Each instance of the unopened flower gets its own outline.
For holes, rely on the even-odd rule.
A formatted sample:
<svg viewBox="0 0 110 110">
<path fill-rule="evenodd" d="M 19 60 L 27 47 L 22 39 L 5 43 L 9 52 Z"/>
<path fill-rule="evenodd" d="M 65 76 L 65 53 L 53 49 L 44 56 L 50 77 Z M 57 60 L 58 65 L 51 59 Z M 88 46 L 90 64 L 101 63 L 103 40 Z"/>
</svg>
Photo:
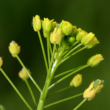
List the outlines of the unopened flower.
<svg viewBox="0 0 110 110">
<path fill-rule="evenodd" d="M 67 21 L 62 20 L 61 25 L 61 29 L 64 34 L 68 36 L 68 34 L 69 36 L 72 32 L 73 27 L 72 24 Z"/>
<path fill-rule="evenodd" d="M 0 68 L 3 64 L 3 60 L 1 56 L 0 59 Z"/>
<path fill-rule="evenodd" d="M 83 37 L 87 35 L 87 32 L 83 30 L 79 31 L 76 37 L 76 39 L 78 42 L 82 40 Z"/>
<path fill-rule="evenodd" d="M 88 100 L 88 101 L 92 100 L 95 96 L 96 94 L 100 92 L 103 87 L 103 82 L 102 84 L 103 80 L 101 80 L 97 79 L 97 80 L 92 82 L 86 90 L 85 90 L 83 94 L 83 98 L 89 99 Z"/>
<path fill-rule="evenodd" d="M 52 32 L 57 25 L 57 22 L 56 21 L 52 21 L 52 28 L 51 30 Z"/>
<path fill-rule="evenodd" d="M 95 97 L 95 93 L 96 94 L 94 89 L 90 90 L 92 89 L 88 88 L 84 91 L 83 96 L 83 98 L 87 98 L 89 102 L 90 101 Z"/>
<path fill-rule="evenodd" d="M 54 20 L 49 20 L 48 18 L 44 18 L 42 25 L 43 29 L 44 30 L 48 32 L 51 30 L 52 26 L 52 21 Z"/>
<path fill-rule="evenodd" d="M 14 58 L 16 54 L 17 56 L 20 52 L 20 46 L 14 41 L 12 41 L 9 46 L 9 51 L 12 55 Z"/>
<path fill-rule="evenodd" d="M 18 74 L 20 78 L 24 80 L 29 78 L 29 77 L 25 69 L 26 68 L 22 68 L 22 69 Z M 28 71 L 31 75 L 30 70 L 28 70 Z"/>
<path fill-rule="evenodd" d="M 43 30 L 43 34 L 45 38 L 49 38 L 50 34 L 50 32 Z"/>
<path fill-rule="evenodd" d="M 76 35 L 78 32 L 78 30 L 76 26 L 74 26 L 72 27 L 72 31 L 70 35 L 71 36 L 76 36 Z"/>
<path fill-rule="evenodd" d="M 35 15 L 37 16 L 33 17 L 33 28 L 36 33 L 38 31 L 41 30 L 41 23 L 40 16 L 39 15 Z"/>
<path fill-rule="evenodd" d="M 81 43 L 87 47 L 87 48 L 91 48 L 97 44 L 99 43 L 99 42 L 95 36 L 96 35 L 91 32 L 89 33 L 85 36 L 82 38 Z"/>
<path fill-rule="evenodd" d="M 92 67 L 96 66 L 97 65 L 103 60 L 104 60 L 103 56 L 101 54 L 97 54 L 93 56 L 88 60 L 87 64 L 91 66 Z"/>
<path fill-rule="evenodd" d="M 56 43 L 57 44 L 61 43 L 62 37 L 62 32 L 60 28 L 55 28 L 53 32 L 51 33 L 50 37 L 50 41 L 52 44 Z"/>
<path fill-rule="evenodd" d="M 74 44 L 75 41 L 75 37 L 70 37 L 69 36 L 68 41 L 70 44 Z"/>
<path fill-rule="evenodd" d="M 77 74 L 72 80 L 70 83 L 70 87 L 71 86 L 77 87 L 81 85 L 82 81 L 82 75 L 81 74 Z"/>
</svg>

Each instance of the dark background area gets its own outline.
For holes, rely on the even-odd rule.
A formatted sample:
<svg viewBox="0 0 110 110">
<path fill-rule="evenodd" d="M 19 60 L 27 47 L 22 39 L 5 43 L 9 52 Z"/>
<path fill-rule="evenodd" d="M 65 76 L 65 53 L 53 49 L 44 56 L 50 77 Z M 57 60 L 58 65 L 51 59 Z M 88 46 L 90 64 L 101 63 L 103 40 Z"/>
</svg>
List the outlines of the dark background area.
<svg viewBox="0 0 110 110">
<path fill-rule="evenodd" d="M 110 86 L 109 88 L 110 80 L 110 57 L 109 59 L 110 53 L 110 23 L 110 1 L 108 0 L 51 0 L 0 0 L 0 56 L 2 56 L 4 61 L 3 68 L 7 74 L 30 104 L 32 106 L 34 106 L 31 98 L 27 88 L 22 80 L 18 76 L 18 72 L 22 69 L 20 65 L 16 59 L 12 57 L 8 50 L 9 43 L 14 40 L 21 46 L 21 50 L 20 57 L 24 63 L 31 71 L 32 75 L 39 85 L 42 87 L 44 83 L 46 74 L 44 69 L 45 67 L 44 63 L 41 49 L 37 33 L 34 32 L 32 26 L 32 17 L 37 14 L 42 18 L 47 17 L 50 19 L 56 19 L 54 20 L 60 23 L 62 19 L 71 22 L 72 24 L 85 30 L 88 32 L 92 32 L 96 35 L 100 42 L 100 44 L 93 48 L 88 50 L 87 49 L 71 58 L 63 64 L 58 68 L 57 74 L 66 70 L 85 64 L 88 58 L 97 53 L 101 53 L 104 56 L 105 60 L 100 64 L 96 67 L 92 68 L 88 68 L 81 71 L 79 73 L 83 74 L 83 82 L 81 86 L 75 89 L 70 89 L 64 92 L 54 96 L 48 99 L 47 103 L 53 102 L 57 100 L 62 99 L 75 94 L 83 92 L 88 86 L 90 82 L 96 79 L 104 79 L 105 83 L 103 90 L 98 94 L 96 96 L 93 100 L 89 102 L 87 101 L 83 106 L 78 109 L 81 110 L 110 110 Z M 7 110 L 28 110 L 28 109 L 1 73 L 0 75 L 0 104 L 4 105 Z M 80 97 L 76 98 L 66 102 L 47 108 L 49 110 L 71 110 L 84 98 Z M 54 88 L 51 92 L 62 88 L 68 86 L 73 76 L 67 79 Z M 39 93 L 35 87 L 29 79 L 29 81 L 31 86 L 35 94 L 37 101 L 39 97 Z M 46 41 L 44 37 L 43 39 L 44 44 L 46 48 Z"/>
</svg>

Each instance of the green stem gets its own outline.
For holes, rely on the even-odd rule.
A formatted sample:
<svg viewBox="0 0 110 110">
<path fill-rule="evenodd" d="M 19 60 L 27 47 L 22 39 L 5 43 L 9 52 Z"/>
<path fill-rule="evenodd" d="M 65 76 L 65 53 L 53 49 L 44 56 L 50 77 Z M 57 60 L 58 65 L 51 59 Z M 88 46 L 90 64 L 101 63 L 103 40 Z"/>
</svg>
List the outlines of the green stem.
<svg viewBox="0 0 110 110">
<path fill-rule="evenodd" d="M 16 87 L 10 79 L 6 74 L 2 68 L 0 68 L 0 70 L 4 76 L 8 81 L 16 92 L 25 104 L 29 109 L 29 110 L 33 110 L 24 98 Z"/>
<path fill-rule="evenodd" d="M 86 49 L 86 47 L 82 47 L 82 48 L 78 50 L 72 54 L 63 59 L 60 63 L 61 64 L 72 56 L 85 49 Z"/>
<path fill-rule="evenodd" d="M 82 93 L 75 95 L 61 100 L 54 102 L 45 106 L 44 105 L 44 109 L 57 104 L 62 102 L 67 101 L 69 100 L 80 96 L 84 94 Z"/>
<path fill-rule="evenodd" d="M 52 46 L 51 48 L 50 39 L 49 42 L 49 46 L 51 57 L 52 55 Z"/>
<path fill-rule="evenodd" d="M 49 69 L 48 74 L 46 78 L 45 84 L 43 88 L 43 90 L 40 96 L 39 102 L 37 108 L 37 110 L 43 110 L 45 102 L 47 95 L 47 94 L 49 90 L 50 89 L 48 89 L 54 76 L 55 72 L 58 67 L 58 65 L 59 61 L 62 56 L 63 51 L 64 53 L 65 48 L 63 48 L 61 52 L 59 54 L 58 60 L 57 58 L 54 62 L 54 63 L 53 62 L 54 55 L 53 57 L 54 53 L 54 52 L 56 48 L 56 44 L 55 43 L 52 56 L 51 61 L 51 62 Z M 52 67 L 51 68 L 51 64 L 52 66 Z M 53 64 L 53 66 L 52 64 L 52 62 Z"/>
<path fill-rule="evenodd" d="M 87 101 L 87 99 L 83 99 L 83 101 L 78 104 L 73 110 L 76 110 L 81 106 Z"/>
<path fill-rule="evenodd" d="M 61 89 L 47 96 L 47 98 L 56 94 L 66 90 L 72 87 L 73 86 L 68 86 L 68 87 Z"/>
<path fill-rule="evenodd" d="M 41 91 L 41 89 L 40 88 L 31 75 L 28 71 L 27 69 L 17 54 L 16 56 L 15 56 L 23 68 L 25 68 L 26 71 L 29 77 L 33 83 L 39 91 L 40 93 Z"/>
<path fill-rule="evenodd" d="M 57 78 L 61 76 L 71 72 L 81 67 L 80 65 L 79 67 L 72 69 L 69 70 L 61 73 L 55 76 L 54 78 Z"/>
<path fill-rule="evenodd" d="M 50 49 L 49 45 L 50 47 L 49 42 L 49 38 L 47 38 L 47 49 L 48 61 L 48 65 L 50 65 L 50 50 L 49 47 Z"/>
<path fill-rule="evenodd" d="M 65 51 L 63 55 L 64 55 L 69 51 L 77 44 L 78 44 L 78 41 L 76 41 L 70 48 Z"/>
<path fill-rule="evenodd" d="M 74 51 L 79 48 L 82 44 L 81 43 L 79 44 L 68 52 L 64 57 L 65 58 L 69 55 Z"/>
<path fill-rule="evenodd" d="M 32 98 L 35 105 L 37 106 L 37 105 L 34 95 L 30 86 L 27 79 L 24 80 L 28 88 Z"/>
<path fill-rule="evenodd" d="M 47 72 L 48 71 L 48 67 L 47 60 L 44 48 L 43 42 L 41 36 L 40 31 L 38 31 L 38 34 L 41 46 L 43 55 L 46 68 Z"/>
<path fill-rule="evenodd" d="M 79 71 L 91 65 L 87 65 L 87 64 L 83 66 L 82 66 L 76 70 L 63 77 L 53 84 L 48 88 L 50 89 L 55 86 L 55 85 L 59 83 L 70 76 Z"/>
</svg>

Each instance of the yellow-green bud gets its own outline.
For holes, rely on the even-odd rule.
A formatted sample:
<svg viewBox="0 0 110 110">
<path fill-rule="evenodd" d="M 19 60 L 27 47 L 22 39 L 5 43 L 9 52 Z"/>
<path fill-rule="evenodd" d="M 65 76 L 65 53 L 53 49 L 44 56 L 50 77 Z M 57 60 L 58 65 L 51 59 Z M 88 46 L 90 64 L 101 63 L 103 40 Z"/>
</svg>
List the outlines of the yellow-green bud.
<svg viewBox="0 0 110 110">
<path fill-rule="evenodd" d="M 57 22 L 55 21 L 52 22 L 52 27 L 51 31 L 55 29 L 54 28 L 57 26 Z"/>
<path fill-rule="evenodd" d="M 89 102 L 90 101 L 95 97 L 95 93 L 96 94 L 94 89 L 90 90 L 92 89 L 89 87 L 84 91 L 83 96 L 83 98 L 87 98 Z"/>
<path fill-rule="evenodd" d="M 81 43 L 87 47 L 87 48 L 91 48 L 97 44 L 99 43 L 99 42 L 95 36 L 96 35 L 91 32 L 89 33 L 85 36 L 82 38 Z"/>
<path fill-rule="evenodd" d="M 9 51 L 12 55 L 14 58 L 16 54 L 17 56 L 20 52 L 20 46 L 14 41 L 12 41 L 9 46 Z"/>
<path fill-rule="evenodd" d="M 61 25 L 60 25 L 63 33 L 68 36 L 68 34 L 69 36 L 72 32 L 73 27 L 72 24 L 67 21 L 62 20 Z"/>
<path fill-rule="evenodd" d="M 78 30 L 76 26 L 74 26 L 73 25 L 72 30 L 71 36 L 76 36 L 76 35 L 78 32 Z"/>
<path fill-rule="evenodd" d="M 87 32 L 83 30 L 81 31 L 79 31 L 78 35 L 77 33 L 76 39 L 78 42 L 82 40 L 83 37 L 87 35 Z"/>
<path fill-rule="evenodd" d="M 41 23 L 40 16 L 39 15 L 35 15 L 37 16 L 33 17 L 33 28 L 36 33 L 38 31 L 41 30 Z"/>
<path fill-rule="evenodd" d="M 55 28 L 53 32 L 51 33 L 50 37 L 50 41 L 52 44 L 56 43 L 57 44 L 61 43 L 62 37 L 62 32 L 60 28 Z"/>
<path fill-rule="evenodd" d="M 77 74 L 72 80 L 70 83 L 70 87 L 71 86 L 77 87 L 81 85 L 82 81 L 82 75 L 81 74 Z"/>
<path fill-rule="evenodd" d="M 50 32 L 43 30 L 43 34 L 45 38 L 49 38 L 50 34 Z"/>
<path fill-rule="evenodd" d="M 43 29 L 44 30 L 48 32 L 51 30 L 52 26 L 52 21 L 54 20 L 49 20 L 48 18 L 44 18 L 42 25 Z"/>
<path fill-rule="evenodd" d="M 101 54 L 97 54 L 93 56 L 88 60 L 87 64 L 91 66 L 92 67 L 96 66 L 97 65 L 103 60 L 104 60 L 103 56 Z"/>
<path fill-rule="evenodd" d="M 1 56 L 0 59 L 0 68 L 3 64 L 3 60 Z"/>
<path fill-rule="evenodd" d="M 69 37 L 68 40 L 69 43 L 72 44 L 75 42 L 75 37 Z"/>
<path fill-rule="evenodd" d="M 94 82 L 95 81 L 91 82 L 91 85 L 90 83 L 89 88 L 90 90 L 93 89 L 94 85 L 93 87 Z"/>
<path fill-rule="evenodd" d="M 100 86 L 99 84 L 95 90 L 96 93 L 99 93 L 104 86 L 102 83 Z"/>
<path fill-rule="evenodd" d="M 26 68 L 22 68 L 22 69 L 18 74 L 20 78 L 24 80 L 29 78 L 29 77 L 25 69 Z M 31 75 L 30 70 L 28 70 L 28 71 Z"/>
<path fill-rule="evenodd" d="M 103 80 L 101 80 L 97 79 L 97 80 L 92 82 L 86 90 L 84 91 L 83 96 L 83 97 L 88 99 L 89 102 L 91 100 L 95 97 L 96 93 L 99 93 L 103 87 L 103 82 L 102 84 Z"/>
<path fill-rule="evenodd" d="M 86 48 L 90 49 L 91 48 L 93 47 L 97 44 L 99 44 L 99 42 L 97 38 L 95 36 L 94 38 L 87 46 L 86 44 Z"/>
</svg>

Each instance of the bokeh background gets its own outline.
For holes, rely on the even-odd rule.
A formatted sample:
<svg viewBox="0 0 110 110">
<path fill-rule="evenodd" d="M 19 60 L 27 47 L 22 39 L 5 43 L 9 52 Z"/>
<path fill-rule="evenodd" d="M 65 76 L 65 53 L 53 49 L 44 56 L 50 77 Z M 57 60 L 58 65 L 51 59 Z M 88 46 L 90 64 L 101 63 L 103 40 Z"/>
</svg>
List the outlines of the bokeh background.
<svg viewBox="0 0 110 110">
<path fill-rule="evenodd" d="M 34 78 L 42 88 L 46 77 L 45 68 L 41 49 L 37 33 L 34 32 L 32 26 L 32 17 L 38 13 L 42 18 L 47 17 L 50 19 L 55 19 L 55 21 L 59 22 L 63 19 L 69 21 L 74 25 L 83 29 L 87 31 L 87 32 L 91 32 L 95 33 L 100 42 L 101 43 L 92 49 L 83 51 L 71 58 L 63 64 L 59 68 L 56 73 L 57 74 L 64 71 L 81 65 L 86 63 L 87 59 L 91 56 L 97 53 L 101 53 L 104 56 L 105 60 L 96 67 L 92 68 L 88 68 L 81 71 L 79 73 L 83 74 L 83 82 L 81 86 L 75 89 L 73 88 L 52 97 L 47 100 L 46 104 L 53 102 L 57 100 L 65 98 L 84 91 L 88 86 L 90 82 L 98 78 L 105 80 L 105 85 L 101 93 L 96 96 L 93 101 L 87 102 L 78 110 L 110 110 L 110 80 L 110 41 L 110 4 L 109 0 L 0 0 L 0 54 L 3 58 L 4 62 L 3 68 L 7 74 L 33 108 L 35 108 L 27 88 L 22 80 L 18 77 L 18 73 L 21 67 L 17 60 L 11 56 L 8 50 L 8 46 L 11 41 L 14 40 L 21 46 L 21 50 L 20 57 L 24 63 L 31 71 Z M 0 104 L 4 105 L 7 110 L 28 110 L 28 109 L 1 73 L 0 75 Z M 84 98 L 80 97 L 76 98 L 66 102 L 61 103 L 51 107 L 47 108 L 47 110 L 71 110 Z M 69 83 L 73 76 L 67 79 L 51 90 L 51 92 L 65 87 L 69 85 Z M 29 82 L 35 94 L 37 101 L 39 97 L 39 93 L 35 87 L 29 79 Z M 45 38 L 43 38 L 44 44 L 46 48 Z"/>
</svg>

